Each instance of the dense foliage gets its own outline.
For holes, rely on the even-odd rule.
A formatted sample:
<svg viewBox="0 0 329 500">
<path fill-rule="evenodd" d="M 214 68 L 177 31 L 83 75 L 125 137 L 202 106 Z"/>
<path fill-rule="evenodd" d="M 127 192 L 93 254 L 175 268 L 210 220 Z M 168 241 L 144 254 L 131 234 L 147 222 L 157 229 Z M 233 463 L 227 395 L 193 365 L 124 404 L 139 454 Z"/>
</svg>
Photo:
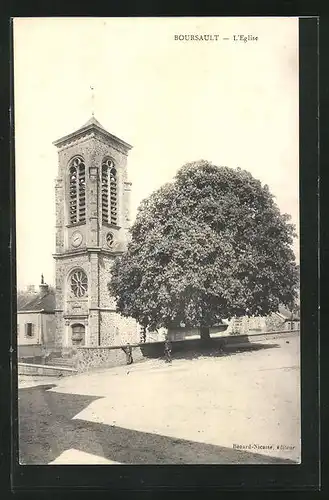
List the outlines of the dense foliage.
<svg viewBox="0 0 329 500">
<path fill-rule="evenodd" d="M 217 167 L 205 161 L 186 164 L 180 169 L 172 182 L 165 185 L 141 202 L 135 222 L 131 229 L 131 240 L 127 252 L 115 261 L 109 286 L 117 301 L 117 308 L 123 315 L 133 317 L 140 323 L 151 328 L 176 326 L 182 323 L 193 326 L 208 327 L 214 325 L 224 318 L 245 315 L 265 315 L 278 309 L 279 303 L 289 306 L 296 296 L 298 273 L 292 246 L 294 234 L 294 226 L 288 222 L 289 216 L 280 212 L 267 186 L 263 186 L 247 171 L 225 167 Z"/>
</svg>

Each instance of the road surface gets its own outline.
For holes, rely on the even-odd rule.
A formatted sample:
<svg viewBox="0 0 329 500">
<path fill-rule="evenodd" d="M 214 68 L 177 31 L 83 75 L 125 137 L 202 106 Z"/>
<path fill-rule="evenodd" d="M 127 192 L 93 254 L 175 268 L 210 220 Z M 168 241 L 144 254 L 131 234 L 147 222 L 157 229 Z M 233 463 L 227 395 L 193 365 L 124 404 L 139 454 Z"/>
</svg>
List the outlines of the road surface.
<svg viewBox="0 0 329 500">
<path fill-rule="evenodd" d="M 57 379 L 30 379 L 24 376 L 19 380 L 20 463 L 27 464 L 198 464 L 227 464 L 300 462 L 299 336 L 293 333 L 290 338 L 262 342 L 257 349 L 221 355 L 174 359 L 172 364 L 166 364 L 161 360 L 151 360 L 141 363 Z"/>
</svg>

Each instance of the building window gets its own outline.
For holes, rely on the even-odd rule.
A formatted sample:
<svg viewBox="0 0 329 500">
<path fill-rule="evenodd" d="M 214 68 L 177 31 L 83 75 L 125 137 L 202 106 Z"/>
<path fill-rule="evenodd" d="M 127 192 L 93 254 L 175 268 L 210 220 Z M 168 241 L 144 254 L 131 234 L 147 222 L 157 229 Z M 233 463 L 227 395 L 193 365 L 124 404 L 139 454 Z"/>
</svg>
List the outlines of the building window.
<svg viewBox="0 0 329 500">
<path fill-rule="evenodd" d="M 71 276 L 70 281 L 71 285 L 71 289 L 74 295 L 79 298 L 84 296 L 87 293 L 88 289 L 88 282 L 87 277 L 84 271 L 80 270 L 76 270 Z"/>
<path fill-rule="evenodd" d="M 25 336 L 30 338 L 33 337 L 34 332 L 33 331 L 33 324 L 31 323 L 26 323 L 25 326 Z"/>
<path fill-rule="evenodd" d="M 84 162 L 81 157 L 76 157 L 71 161 L 69 171 L 69 221 L 71 224 L 80 223 L 84 223 L 86 219 L 86 171 Z"/>
<path fill-rule="evenodd" d="M 102 208 L 102 219 L 103 223 L 110 223 L 116 225 L 118 220 L 117 217 L 117 172 L 113 161 L 109 159 L 104 160 L 102 165 L 101 184 Z"/>
</svg>

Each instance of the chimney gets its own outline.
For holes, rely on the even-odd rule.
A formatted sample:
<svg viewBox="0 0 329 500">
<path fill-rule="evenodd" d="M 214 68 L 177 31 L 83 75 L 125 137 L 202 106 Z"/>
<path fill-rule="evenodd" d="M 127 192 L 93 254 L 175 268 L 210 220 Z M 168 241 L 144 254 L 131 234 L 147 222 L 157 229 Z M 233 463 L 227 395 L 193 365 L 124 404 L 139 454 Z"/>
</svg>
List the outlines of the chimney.
<svg viewBox="0 0 329 500">
<path fill-rule="evenodd" d="M 49 288 L 48 283 L 47 285 L 44 281 L 44 277 L 42 273 L 41 275 L 41 282 L 39 286 L 40 294 L 42 297 L 48 293 Z"/>
</svg>

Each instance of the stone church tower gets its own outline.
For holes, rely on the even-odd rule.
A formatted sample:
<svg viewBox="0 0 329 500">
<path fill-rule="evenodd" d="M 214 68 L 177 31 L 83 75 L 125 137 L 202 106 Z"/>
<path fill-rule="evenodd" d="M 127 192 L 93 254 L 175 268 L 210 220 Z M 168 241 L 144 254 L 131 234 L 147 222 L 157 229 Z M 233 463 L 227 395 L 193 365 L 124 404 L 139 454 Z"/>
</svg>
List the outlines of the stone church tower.
<svg viewBox="0 0 329 500">
<path fill-rule="evenodd" d="M 122 140 L 106 131 L 93 116 L 85 125 L 76 131 L 54 142 L 58 150 L 59 166 L 55 189 L 56 217 L 56 251 L 54 255 L 56 276 L 56 343 L 58 347 L 69 347 L 73 345 L 95 346 L 112 345 L 139 341 L 139 327 L 133 319 L 127 319 L 115 312 L 115 303 L 108 290 L 111 266 L 115 257 L 124 251 L 128 241 L 129 217 L 129 201 L 131 185 L 127 177 L 127 157 L 131 146 Z"/>
</svg>

